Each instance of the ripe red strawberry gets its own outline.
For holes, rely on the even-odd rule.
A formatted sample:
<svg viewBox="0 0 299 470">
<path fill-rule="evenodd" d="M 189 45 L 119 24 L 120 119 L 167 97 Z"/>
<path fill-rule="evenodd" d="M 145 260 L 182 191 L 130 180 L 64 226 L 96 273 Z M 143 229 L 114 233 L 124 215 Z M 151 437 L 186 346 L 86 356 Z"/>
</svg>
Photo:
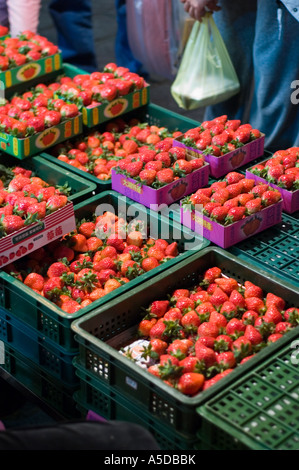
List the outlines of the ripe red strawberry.
<svg viewBox="0 0 299 470">
<path fill-rule="evenodd" d="M 238 289 L 238 284 L 237 280 L 233 278 L 221 277 L 222 278 L 215 279 L 215 283 L 228 295 L 230 295 L 233 290 Z"/>
<path fill-rule="evenodd" d="M 250 297 L 245 299 L 245 306 L 246 310 L 251 310 L 255 311 L 259 314 L 263 314 L 265 311 L 266 310 L 265 305 L 263 299 L 256 297 Z"/>
<path fill-rule="evenodd" d="M 211 202 L 218 202 L 222 205 L 230 198 L 230 194 L 226 187 L 218 190 L 213 193 L 211 198 Z"/>
<path fill-rule="evenodd" d="M 201 321 L 206 321 L 204 319 L 209 318 L 211 312 L 215 310 L 215 308 L 211 302 L 207 301 L 200 304 L 195 308 L 196 311 L 200 316 L 203 320 Z"/>
<path fill-rule="evenodd" d="M 278 308 L 273 304 L 267 308 L 267 309 L 264 315 L 264 320 L 268 323 L 272 323 L 276 324 L 282 321 L 283 321 L 283 317 Z"/>
<path fill-rule="evenodd" d="M 299 323 L 299 309 L 297 308 L 291 307 L 284 311 L 284 319 L 288 322 L 292 324 L 292 326 L 297 326 Z"/>
<path fill-rule="evenodd" d="M 173 292 L 172 297 L 172 299 L 177 299 L 181 297 L 188 297 L 190 296 L 190 292 L 189 289 L 177 289 Z"/>
<path fill-rule="evenodd" d="M 146 272 L 147 272 L 159 266 L 159 262 L 156 258 L 152 257 L 148 257 L 148 258 L 143 259 L 141 264 L 141 268 Z"/>
<path fill-rule="evenodd" d="M 284 321 L 280 322 L 278 322 L 275 327 L 275 333 L 284 334 L 289 331 L 292 327 L 292 324 L 288 322 Z"/>
<path fill-rule="evenodd" d="M 219 336 L 220 328 L 216 323 L 213 323 L 209 321 L 208 322 L 204 322 L 200 324 L 197 330 L 197 333 L 198 337 L 203 336 L 207 336 L 217 338 L 215 337 Z"/>
<path fill-rule="evenodd" d="M 177 385 L 178 390 L 183 393 L 183 394 L 192 396 L 196 394 L 202 389 L 205 379 L 204 375 L 202 374 L 197 373 L 193 372 L 185 372 L 179 379 Z"/>
<path fill-rule="evenodd" d="M 213 267 L 208 269 L 204 272 L 203 281 L 204 285 L 207 285 L 213 283 L 215 279 L 220 277 L 222 273 L 221 269 L 218 267 Z"/>
<path fill-rule="evenodd" d="M 231 184 L 228 184 L 226 187 L 226 189 L 229 193 L 229 198 L 231 199 L 236 197 L 240 195 L 242 191 L 243 188 L 242 183 L 240 180 L 239 182 Z"/>
<path fill-rule="evenodd" d="M 210 315 L 209 322 L 214 323 L 220 328 L 222 327 L 226 327 L 227 323 L 227 321 L 226 317 L 222 314 L 216 311 L 212 311 Z"/>
<path fill-rule="evenodd" d="M 236 140 L 244 144 L 250 141 L 251 133 L 250 129 L 242 129 L 239 127 L 235 132 L 235 140 Z"/>
<path fill-rule="evenodd" d="M 239 205 L 239 201 L 238 197 L 233 197 L 235 198 L 229 199 L 223 204 L 223 207 L 225 207 L 229 210 L 234 207 L 238 207 L 240 204 Z M 214 204 L 216 204 L 215 202 Z"/>
<path fill-rule="evenodd" d="M 231 294 L 230 293 L 229 301 L 233 303 L 234 305 L 240 309 L 242 309 L 246 308 L 246 303 L 244 298 L 241 293 L 237 290 L 233 290 Z"/>
<path fill-rule="evenodd" d="M 245 336 L 241 336 L 234 340 L 232 345 L 232 349 L 235 355 L 237 362 L 250 355 L 251 355 L 252 351 L 252 345 L 248 338 L 244 337 Z"/>
<path fill-rule="evenodd" d="M 251 343 L 252 345 L 256 345 L 260 344 L 263 340 L 263 338 L 259 331 L 252 325 L 248 324 L 250 325 L 247 325 L 244 333 L 244 337 L 248 339 Z"/>
<path fill-rule="evenodd" d="M 123 252 L 125 245 L 123 239 L 121 238 L 116 234 L 111 234 L 107 239 L 107 245 L 114 247 L 118 252 Z"/>
<path fill-rule="evenodd" d="M 234 207 L 230 208 L 225 219 L 225 224 L 228 225 L 240 220 L 244 218 L 246 214 L 246 208 L 242 206 L 238 206 L 240 207 Z"/>
<path fill-rule="evenodd" d="M 242 173 L 234 172 L 230 172 L 225 176 L 224 181 L 226 181 L 228 185 L 236 184 L 245 178 L 245 177 Z"/>
<path fill-rule="evenodd" d="M 38 273 L 32 272 L 33 273 L 29 273 L 24 280 L 24 284 L 29 287 L 33 289 L 38 291 L 42 291 L 45 281 L 44 277 Z"/>
<path fill-rule="evenodd" d="M 245 281 L 244 284 L 244 297 L 245 299 L 251 297 L 257 297 L 261 299 L 263 299 L 263 295 L 264 296 L 262 288 L 254 284 L 250 281 Z"/>
<path fill-rule="evenodd" d="M 256 185 L 251 189 L 251 191 L 255 197 L 262 197 L 263 193 L 269 190 L 270 186 L 266 183 L 260 183 Z"/>
<path fill-rule="evenodd" d="M 285 306 L 285 300 L 278 296 L 272 293 L 267 293 L 266 298 L 266 307 L 268 308 L 273 305 L 276 306 L 279 311 L 280 311 L 284 310 Z"/>
<path fill-rule="evenodd" d="M 248 310 L 247 311 L 243 313 L 242 318 L 242 322 L 246 325 L 254 325 L 258 317 L 258 313 L 254 311 Z"/>
<path fill-rule="evenodd" d="M 174 181 L 174 173 L 172 169 L 170 168 L 166 168 L 164 169 L 160 169 L 162 170 L 158 171 L 156 176 L 158 181 L 165 184 L 168 184 Z"/>
<path fill-rule="evenodd" d="M 198 337 L 197 341 L 206 347 L 212 349 L 214 349 L 215 339 L 214 337 L 208 336 L 201 336 L 199 337 Z"/>
<path fill-rule="evenodd" d="M 270 167 L 268 167 L 267 172 L 267 180 L 272 183 L 276 183 L 280 176 L 284 174 L 284 168 L 282 164 L 280 164 Z"/>
<path fill-rule="evenodd" d="M 210 202 L 206 202 L 204 205 L 203 214 L 207 216 L 207 217 L 211 217 L 212 211 L 217 207 L 221 207 L 221 205 L 220 203 Z"/>
<path fill-rule="evenodd" d="M 213 220 L 220 223 L 224 223 L 228 213 L 228 208 L 223 206 L 218 206 L 220 207 L 215 207 L 212 211 L 210 217 Z"/>
<path fill-rule="evenodd" d="M 233 318 L 227 323 L 226 328 L 226 333 L 229 335 L 234 335 L 245 331 L 246 327 L 240 319 L 236 318 Z"/>
<path fill-rule="evenodd" d="M 231 369 L 235 367 L 236 365 L 236 360 L 233 352 L 231 351 L 225 351 L 227 352 L 222 352 L 218 354 L 216 358 L 221 370 Z"/>
<path fill-rule="evenodd" d="M 281 200 L 281 195 L 279 191 L 273 190 L 269 190 L 264 192 L 261 199 L 262 199 L 262 204 L 267 207 L 272 205 L 276 203 Z"/>
<path fill-rule="evenodd" d="M 197 340 L 195 344 L 195 354 L 197 358 L 201 361 L 203 361 L 207 369 L 217 363 L 217 358 L 216 354 L 214 350 L 205 346 Z"/>
<path fill-rule="evenodd" d="M 294 174 L 288 173 L 290 174 L 284 174 L 279 177 L 277 181 L 277 185 L 282 188 L 287 190 L 291 190 L 292 189 L 296 179 Z"/>
<path fill-rule="evenodd" d="M 153 318 L 149 319 L 144 319 L 139 323 L 138 328 L 138 335 L 142 337 L 148 337 L 150 333 L 151 328 L 157 323 L 157 319 L 156 318 Z"/>
<path fill-rule="evenodd" d="M 21 216 L 15 215 L 5 215 L 1 217 L 0 226 L 0 235 L 3 236 L 8 235 L 24 227 L 24 221 Z"/>
<path fill-rule="evenodd" d="M 252 190 L 255 185 L 255 181 L 253 179 L 247 178 L 243 178 L 245 179 L 241 180 L 242 188 L 242 192 L 244 193 L 248 193 Z"/>
<path fill-rule="evenodd" d="M 67 204 L 68 201 L 67 196 L 61 195 L 56 195 L 52 196 L 47 200 L 46 205 L 47 211 L 52 212 L 53 212 L 63 207 Z"/>
<path fill-rule="evenodd" d="M 188 339 L 174 339 L 170 344 L 167 349 L 167 354 L 170 354 L 176 356 L 179 360 L 184 357 L 182 356 L 187 356 L 191 347 L 193 346 L 193 341 L 192 341 Z"/>
<path fill-rule="evenodd" d="M 214 346 L 214 350 L 218 352 L 222 352 L 227 351 L 232 349 L 233 341 L 233 340 L 230 336 L 226 335 L 222 334 L 224 335 L 220 335 L 215 338 Z"/>
<path fill-rule="evenodd" d="M 268 344 L 269 343 L 273 343 L 277 341 L 281 338 L 283 337 L 283 335 L 279 333 L 274 333 L 270 335 L 269 335 L 267 339 Z"/>
<path fill-rule="evenodd" d="M 167 300 L 160 300 L 162 301 L 157 300 L 157 301 L 152 302 L 147 312 L 154 316 L 159 318 L 164 316 L 169 306 L 169 301 Z"/>
<path fill-rule="evenodd" d="M 143 167 L 143 162 L 141 161 L 133 161 L 129 163 L 128 163 L 126 167 L 126 171 L 128 175 L 129 176 L 133 178 L 139 175 Z"/>
<path fill-rule="evenodd" d="M 149 186 L 151 186 L 155 180 L 157 172 L 154 170 L 145 169 L 141 171 L 140 170 L 139 176 L 141 181 L 145 184 Z"/>
<path fill-rule="evenodd" d="M 43 293 L 44 297 L 50 300 L 54 301 L 58 299 L 59 298 L 60 292 L 63 286 L 63 282 L 60 277 L 53 277 L 48 280 L 45 283 L 43 287 Z"/>
<path fill-rule="evenodd" d="M 241 121 L 239 120 L 227 120 L 227 122 L 225 124 L 225 128 L 229 129 L 233 129 L 231 130 L 236 131 L 241 124 Z"/>
<path fill-rule="evenodd" d="M 192 309 L 192 311 L 195 307 L 195 303 L 191 298 L 187 297 L 180 297 L 176 302 L 175 306 L 181 310 L 182 311 L 186 309 Z"/>
<path fill-rule="evenodd" d="M 183 367 L 182 373 L 193 372 L 197 372 L 199 373 L 201 369 L 201 365 L 198 358 L 195 356 L 190 356 L 190 355 L 179 361 L 179 366 L 182 367 Z"/>
<path fill-rule="evenodd" d="M 149 333 L 150 339 L 157 338 L 164 340 L 165 337 L 164 332 L 166 328 L 166 326 L 163 321 L 158 321 L 157 323 L 153 325 Z"/>
<path fill-rule="evenodd" d="M 175 308 L 170 308 L 165 314 L 163 318 L 166 321 L 176 321 L 181 322 L 183 315 L 179 308 L 173 307 Z"/>
<path fill-rule="evenodd" d="M 210 188 L 211 188 L 213 193 L 218 191 L 219 190 L 226 188 L 227 184 L 227 182 L 223 180 L 221 181 L 217 181 L 211 184 Z"/>
<path fill-rule="evenodd" d="M 230 301 L 226 301 L 226 303 L 225 301 L 221 307 L 220 312 L 220 313 L 224 315 L 227 320 L 229 320 L 237 315 L 237 309 L 236 305 L 232 302 Z"/>
<path fill-rule="evenodd" d="M 218 146 L 222 147 L 223 146 L 228 142 L 229 138 L 228 134 L 224 132 L 223 132 L 220 134 L 214 135 L 212 138 L 212 144 Z"/>
<path fill-rule="evenodd" d="M 227 294 L 219 287 L 217 286 L 214 291 L 210 298 L 210 301 L 215 308 L 222 306 L 223 303 L 229 300 L 229 298 Z"/>
<path fill-rule="evenodd" d="M 33 204 L 30 205 L 27 210 L 27 216 L 26 220 L 28 224 L 31 220 L 34 221 L 37 219 L 39 220 L 44 218 L 46 215 L 46 201 L 41 201 L 43 202 L 37 202 Z"/>
<path fill-rule="evenodd" d="M 246 215 L 249 215 L 254 214 L 262 210 L 262 199 L 259 197 L 257 197 L 245 203 L 245 209 Z"/>
<path fill-rule="evenodd" d="M 226 370 L 216 375 L 210 379 L 206 380 L 204 384 L 202 389 L 203 391 L 206 390 L 224 378 L 231 373 L 234 369 L 226 369 Z"/>
</svg>

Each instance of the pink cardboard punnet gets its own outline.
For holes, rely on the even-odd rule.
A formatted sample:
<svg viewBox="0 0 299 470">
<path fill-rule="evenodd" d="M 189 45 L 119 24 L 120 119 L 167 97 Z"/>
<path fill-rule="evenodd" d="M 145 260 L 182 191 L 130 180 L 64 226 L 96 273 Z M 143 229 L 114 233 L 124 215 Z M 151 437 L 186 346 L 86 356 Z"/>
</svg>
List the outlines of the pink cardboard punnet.
<svg viewBox="0 0 299 470">
<path fill-rule="evenodd" d="M 254 160 L 264 154 L 264 145 L 265 135 L 263 134 L 258 138 L 233 151 L 227 153 L 222 156 L 218 157 L 208 154 L 209 155 L 204 155 L 205 161 L 209 163 L 211 177 L 219 178 Z M 187 146 L 181 142 L 182 137 L 177 137 L 172 145 L 180 147 L 187 148 L 190 154 L 191 158 L 196 158 L 203 155 L 203 152 L 192 147 Z"/>
<path fill-rule="evenodd" d="M 282 200 L 277 203 L 267 207 L 258 212 L 239 221 L 233 223 L 227 226 L 222 225 L 212 220 L 204 215 L 196 209 L 191 211 L 185 210 L 181 203 L 181 223 L 195 232 L 202 234 L 203 237 L 223 248 L 227 248 L 256 234 L 280 222 L 282 218 Z"/>
<path fill-rule="evenodd" d="M 282 198 L 283 202 L 282 209 L 285 212 L 290 214 L 295 212 L 295 211 L 299 210 L 299 189 L 294 191 L 290 191 L 286 189 L 282 188 L 275 184 L 270 182 L 263 178 L 250 172 L 250 167 L 246 172 L 246 178 L 254 179 L 256 183 L 265 183 L 277 190 L 281 193 Z M 261 162 L 262 165 L 265 162 Z"/>
<path fill-rule="evenodd" d="M 155 189 L 139 183 L 135 180 L 120 173 L 116 173 L 113 168 L 111 180 L 112 184 L 112 189 L 153 210 L 159 210 L 159 206 L 163 204 L 169 205 L 192 193 L 208 184 L 209 174 L 209 165 L 206 163 L 205 165 L 189 174 L 173 182 L 158 189 Z"/>
</svg>

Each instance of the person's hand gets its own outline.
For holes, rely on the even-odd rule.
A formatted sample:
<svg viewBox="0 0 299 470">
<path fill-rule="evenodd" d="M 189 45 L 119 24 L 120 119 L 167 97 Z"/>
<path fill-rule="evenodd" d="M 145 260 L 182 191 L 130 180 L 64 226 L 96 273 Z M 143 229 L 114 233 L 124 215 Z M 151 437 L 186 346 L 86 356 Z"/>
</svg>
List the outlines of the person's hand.
<svg viewBox="0 0 299 470">
<path fill-rule="evenodd" d="M 184 5 L 184 9 L 190 16 L 192 18 L 199 21 L 202 21 L 203 16 L 208 12 L 206 11 L 218 11 L 222 8 L 218 5 L 218 0 L 180 0 Z"/>
</svg>

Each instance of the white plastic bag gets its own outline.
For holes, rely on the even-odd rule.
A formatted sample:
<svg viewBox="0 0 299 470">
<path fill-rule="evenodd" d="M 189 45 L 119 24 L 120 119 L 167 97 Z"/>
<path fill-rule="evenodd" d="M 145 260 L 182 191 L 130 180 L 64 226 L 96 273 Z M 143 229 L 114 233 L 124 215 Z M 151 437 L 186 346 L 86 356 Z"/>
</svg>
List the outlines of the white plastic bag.
<svg viewBox="0 0 299 470">
<path fill-rule="evenodd" d="M 201 22 L 197 21 L 194 24 L 183 54 L 177 75 L 171 87 L 171 94 L 180 107 L 189 110 L 211 105 L 224 101 L 237 93 L 240 89 L 240 84 L 233 65 L 223 40 L 213 18 L 213 14 L 207 13 Z"/>
<path fill-rule="evenodd" d="M 181 41 L 187 16 L 182 4 L 179 0 L 126 0 L 127 18 L 127 30 L 129 46 L 135 58 L 142 63 L 148 73 L 158 75 L 165 78 L 174 79 L 178 70 L 181 48 Z"/>
</svg>

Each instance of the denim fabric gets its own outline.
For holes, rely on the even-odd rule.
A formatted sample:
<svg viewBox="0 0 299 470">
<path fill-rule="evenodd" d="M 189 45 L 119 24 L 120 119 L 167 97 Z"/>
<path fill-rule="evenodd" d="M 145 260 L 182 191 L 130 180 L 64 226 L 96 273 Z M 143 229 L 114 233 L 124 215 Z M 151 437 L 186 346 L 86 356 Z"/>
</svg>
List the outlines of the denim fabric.
<svg viewBox="0 0 299 470">
<path fill-rule="evenodd" d="M 147 77 L 148 75 L 142 64 L 134 57 L 128 42 L 127 27 L 127 21 L 126 0 L 115 0 L 116 15 L 117 23 L 117 29 L 115 43 L 115 53 L 116 61 L 117 65 L 129 68 L 131 72 L 137 73 Z"/>
<path fill-rule="evenodd" d="M 237 95 L 226 101 L 206 109 L 204 119 L 209 119 L 226 113 L 230 119 L 240 119 L 265 133 L 265 146 L 268 150 L 273 151 L 299 145 L 299 104 L 291 100 L 294 82 L 299 80 L 299 54 L 298 49 L 299 23 L 283 4 L 274 0 L 245 0 L 241 2 L 229 0 L 223 0 L 221 4 L 222 10 L 214 14 L 215 21 L 227 47 L 241 84 L 241 92 Z"/>
<path fill-rule="evenodd" d="M 49 10 L 57 31 L 57 43 L 62 52 L 63 60 L 88 72 L 92 72 L 97 70 L 97 64 L 94 41 L 92 18 L 92 4 L 91 0 L 51 0 L 49 3 Z"/>
</svg>

